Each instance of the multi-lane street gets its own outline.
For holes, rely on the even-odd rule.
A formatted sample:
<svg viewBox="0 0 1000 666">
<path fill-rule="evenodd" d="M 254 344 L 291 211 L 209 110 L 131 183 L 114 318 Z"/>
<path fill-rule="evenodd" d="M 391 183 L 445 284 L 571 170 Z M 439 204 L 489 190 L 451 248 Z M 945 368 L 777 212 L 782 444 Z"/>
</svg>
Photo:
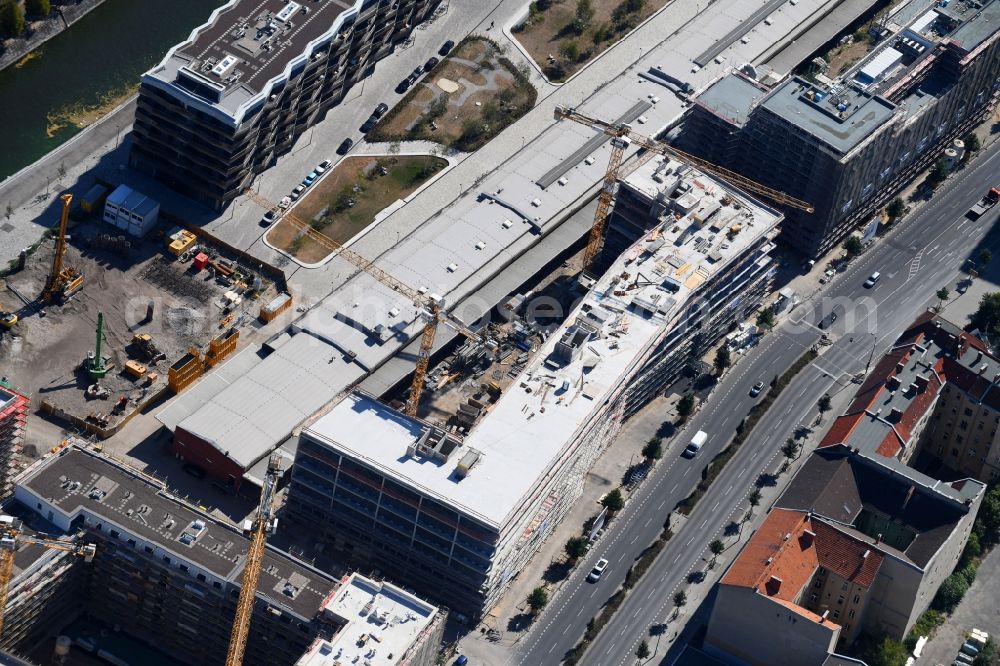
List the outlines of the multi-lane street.
<svg viewBox="0 0 1000 666">
<path fill-rule="evenodd" d="M 995 145 L 941 187 L 933 199 L 855 261 L 817 296 L 801 304 L 727 375 L 688 426 L 673 439 L 665 457 L 571 577 L 529 635 L 522 640 L 515 661 L 520 664 L 558 664 L 581 637 L 588 622 L 622 583 L 631 562 L 656 538 L 670 510 L 694 489 L 703 466 L 729 442 L 736 426 L 757 399 L 749 397 L 750 387 L 759 380 L 768 381 L 818 341 L 823 332 L 812 325 L 834 307 L 840 316 L 829 332 L 835 342 L 786 389 L 684 523 L 678 526 L 666 548 L 589 649 L 582 663 L 617 666 L 632 657 L 637 643 L 653 624 L 665 621 L 671 610 L 671 597 L 695 568 L 702 566 L 708 543 L 732 520 L 739 520 L 748 507 L 746 497 L 755 479 L 777 456 L 781 445 L 799 423 L 815 417 L 817 399 L 826 392 L 853 391 L 850 376 L 865 369 L 874 343 L 876 356 L 883 352 L 920 310 L 936 301 L 934 294 L 942 285 L 954 290 L 962 265 L 981 245 L 1000 212 L 995 209 L 974 223 L 963 216 L 971 204 L 995 181 L 1000 169 L 1000 149 Z M 678 457 L 690 433 L 704 429 L 711 436 L 700 456 L 692 461 Z M 603 556 L 612 564 L 597 585 L 584 580 L 594 561 Z M 876 269 L 884 276 L 874 289 L 865 289 L 862 282 Z"/>
</svg>

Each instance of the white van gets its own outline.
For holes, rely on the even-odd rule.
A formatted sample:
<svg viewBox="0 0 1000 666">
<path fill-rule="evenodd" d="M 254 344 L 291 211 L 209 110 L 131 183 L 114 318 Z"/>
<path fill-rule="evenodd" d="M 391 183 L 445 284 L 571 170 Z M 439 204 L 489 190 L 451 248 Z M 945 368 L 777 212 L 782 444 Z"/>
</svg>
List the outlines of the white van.
<svg viewBox="0 0 1000 666">
<path fill-rule="evenodd" d="M 682 455 L 688 458 L 694 458 L 700 451 L 707 439 L 708 435 L 703 431 L 698 431 L 693 437 L 684 451 Z"/>
</svg>

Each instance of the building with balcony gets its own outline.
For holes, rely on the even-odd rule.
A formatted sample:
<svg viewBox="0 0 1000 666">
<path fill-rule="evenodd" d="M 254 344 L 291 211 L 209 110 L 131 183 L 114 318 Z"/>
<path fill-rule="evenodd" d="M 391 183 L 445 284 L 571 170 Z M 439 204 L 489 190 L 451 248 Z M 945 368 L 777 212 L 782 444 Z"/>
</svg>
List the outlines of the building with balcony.
<svg viewBox="0 0 1000 666">
<path fill-rule="evenodd" d="M 18 456 L 21 452 L 26 428 L 29 402 L 29 398 L 6 386 L 0 385 L 0 498 L 4 498 L 10 495 L 13 489 L 13 479 L 17 471 Z"/>
<path fill-rule="evenodd" d="M 343 99 L 349 90 L 436 8 L 437 0 L 357 0 L 353 5 L 343 0 L 290 1 L 286 0 L 232 0 L 213 12 L 207 23 L 195 29 L 187 40 L 171 49 L 161 63 L 142 76 L 129 163 L 198 201 L 219 211 L 250 185 L 254 177 L 275 163 L 278 157 L 289 150 L 301 134 L 323 118 L 324 114 Z"/>
<path fill-rule="evenodd" d="M 502 393 L 464 437 L 421 419 L 409 417 L 360 392 L 351 393 L 302 430 L 283 519 L 309 528 L 339 556 L 358 566 L 373 567 L 458 613 L 475 619 L 491 608 L 578 498 L 585 473 L 616 434 L 624 418 L 664 390 L 697 351 L 722 336 L 730 322 L 756 307 L 770 277 L 772 241 L 780 215 L 730 186 L 680 164 L 658 159 L 632 174 L 623 184 L 619 207 L 633 201 L 635 210 L 615 212 L 646 231 L 610 266 L 558 330 L 554 330 L 507 391 Z"/>
<path fill-rule="evenodd" d="M 770 89 L 736 72 L 707 88 L 686 115 L 678 146 L 812 204 L 816 212 L 790 211 L 782 228 L 784 240 L 808 256 L 817 256 L 833 248 L 926 167 L 942 157 L 942 151 L 985 119 L 995 106 L 1000 88 L 1000 1 L 959 0 L 930 8 L 915 0 L 895 10 L 875 46 L 865 57 L 832 80 L 822 75 L 811 78 L 791 77 Z"/>
</svg>

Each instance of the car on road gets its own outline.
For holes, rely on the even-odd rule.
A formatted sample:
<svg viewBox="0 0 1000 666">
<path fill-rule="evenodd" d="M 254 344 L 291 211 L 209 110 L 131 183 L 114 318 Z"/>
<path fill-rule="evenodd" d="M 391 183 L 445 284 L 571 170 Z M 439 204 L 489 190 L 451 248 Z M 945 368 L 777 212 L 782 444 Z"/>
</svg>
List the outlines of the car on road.
<svg viewBox="0 0 1000 666">
<path fill-rule="evenodd" d="M 873 287 L 877 283 L 880 278 L 880 274 L 877 270 L 876 272 L 872 273 L 869 277 L 865 282 L 863 286 L 869 289 Z"/>
<path fill-rule="evenodd" d="M 587 579 L 590 582 L 596 582 L 599 580 L 609 564 L 608 560 L 601 558 L 597 562 L 591 572 L 588 574 Z"/>
<path fill-rule="evenodd" d="M 466 666 L 468 663 L 468 658 L 464 655 L 459 655 L 455 662 L 454 661 L 454 666 Z"/>
<path fill-rule="evenodd" d="M 315 167 L 315 172 L 319 174 L 323 174 L 332 164 L 331 160 L 325 160 Z"/>
<path fill-rule="evenodd" d="M 339 145 L 336 151 L 338 155 L 346 155 L 350 151 L 354 144 L 353 139 L 347 138 Z"/>
<path fill-rule="evenodd" d="M 438 54 L 443 57 L 448 55 L 448 54 L 454 47 L 456 43 L 452 40 L 447 40 L 438 51 Z"/>
<path fill-rule="evenodd" d="M 438 58 L 434 57 L 430 57 L 426 62 L 423 68 L 425 72 L 429 72 L 431 70 L 440 62 Z"/>
<path fill-rule="evenodd" d="M 320 175 L 316 170 L 312 171 L 303 179 L 302 184 L 308 187 L 312 185 Z"/>
<path fill-rule="evenodd" d="M 307 188 L 305 186 L 300 184 L 295 187 L 292 191 L 289 197 L 292 201 L 296 201 L 304 192 Z"/>
<path fill-rule="evenodd" d="M 686 458 L 695 458 L 707 440 L 708 434 L 703 431 L 698 431 L 692 438 L 690 442 L 681 455 Z"/>
<path fill-rule="evenodd" d="M 270 226 L 277 219 L 278 215 L 275 211 L 267 210 L 261 219 L 260 224 L 265 227 Z"/>
<path fill-rule="evenodd" d="M 758 381 L 751 389 L 749 393 L 750 397 L 756 397 L 760 394 L 764 387 L 764 381 Z"/>
<path fill-rule="evenodd" d="M 838 315 L 836 311 L 832 311 L 821 319 L 817 325 L 819 329 L 824 330 L 828 328 L 838 319 Z"/>
</svg>

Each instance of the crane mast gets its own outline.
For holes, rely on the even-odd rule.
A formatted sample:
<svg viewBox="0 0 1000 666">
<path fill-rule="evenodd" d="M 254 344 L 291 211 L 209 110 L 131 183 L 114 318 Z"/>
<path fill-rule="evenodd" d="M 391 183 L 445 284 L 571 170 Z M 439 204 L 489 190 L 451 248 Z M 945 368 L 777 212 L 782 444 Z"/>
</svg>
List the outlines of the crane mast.
<svg viewBox="0 0 1000 666">
<path fill-rule="evenodd" d="M 264 557 L 267 536 L 273 532 L 275 522 L 273 518 L 273 499 L 280 472 L 280 454 L 274 452 L 269 459 L 256 517 L 252 522 L 249 531 L 250 543 L 241 580 L 241 589 L 238 599 L 226 662 L 226 666 L 242 666 L 251 622 L 253 604 L 261 573 L 261 567 Z"/>
<path fill-rule="evenodd" d="M 707 173 L 721 178 L 745 190 L 764 196 L 779 204 L 810 213 L 815 212 L 812 205 L 778 190 L 756 182 L 735 172 L 645 136 L 635 131 L 627 124 L 614 124 L 587 115 L 570 108 L 557 106 L 554 112 L 555 120 L 568 119 L 600 131 L 611 137 L 612 151 L 584 255 L 584 267 L 588 267 L 597 256 L 602 248 L 605 229 L 617 183 L 624 175 L 643 163 L 653 154 L 658 154 L 676 159 L 698 168 Z M 650 152 L 630 167 L 621 168 L 624 152 L 632 143 Z"/>
<path fill-rule="evenodd" d="M 481 341 L 480 336 L 446 312 L 444 298 L 435 294 L 425 294 L 409 286 L 375 265 L 373 261 L 329 238 L 289 212 L 284 213 L 271 201 L 251 190 L 246 190 L 245 194 L 257 204 L 276 213 L 282 219 L 287 220 L 302 233 L 329 249 L 385 286 L 409 298 L 419 310 L 425 323 L 421 336 L 416 365 L 404 411 L 408 416 L 416 416 L 417 410 L 432 352 L 438 325 L 443 323 L 473 341 Z"/>
</svg>

